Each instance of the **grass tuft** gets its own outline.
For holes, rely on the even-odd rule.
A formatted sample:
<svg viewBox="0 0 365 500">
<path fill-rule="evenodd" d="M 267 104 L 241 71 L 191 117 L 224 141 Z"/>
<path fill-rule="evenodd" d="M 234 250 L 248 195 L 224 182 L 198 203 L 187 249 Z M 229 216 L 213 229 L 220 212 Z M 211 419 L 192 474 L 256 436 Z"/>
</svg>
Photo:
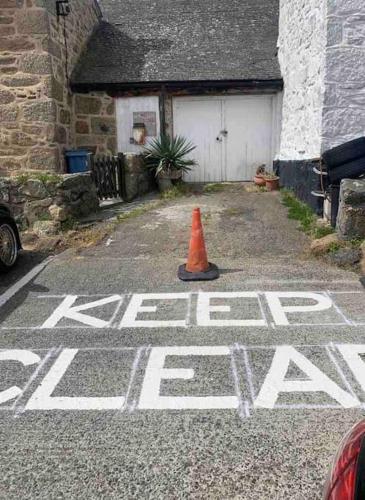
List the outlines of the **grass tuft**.
<svg viewBox="0 0 365 500">
<path fill-rule="evenodd" d="M 327 252 L 328 253 L 335 253 L 341 249 L 341 244 L 337 242 L 332 242 L 329 246 Z"/>
<path fill-rule="evenodd" d="M 190 195 L 192 191 L 192 187 L 186 183 L 182 182 L 178 182 L 177 184 L 173 185 L 173 187 L 169 190 L 160 193 L 160 198 L 163 200 L 170 200 L 178 198 L 184 196 Z"/>
<path fill-rule="evenodd" d="M 66 220 L 61 222 L 61 231 L 64 232 L 70 231 L 76 229 L 78 225 L 78 221 L 73 217 L 71 216 L 66 219 Z"/>
<path fill-rule="evenodd" d="M 17 181 L 21 184 L 25 184 L 27 181 L 32 179 L 41 181 L 44 184 L 50 183 L 55 184 L 59 183 L 62 179 L 62 177 L 58 175 L 53 173 L 43 172 L 28 172 L 21 174 L 16 177 Z"/>
<path fill-rule="evenodd" d="M 284 189 L 281 191 L 282 197 L 282 202 L 288 209 L 288 218 L 299 221 L 300 229 L 313 238 L 320 238 L 334 232 L 333 228 L 329 226 L 319 226 L 317 217 L 313 210 L 306 204 L 297 199 L 295 195 L 289 190 Z"/>
<path fill-rule="evenodd" d="M 203 192 L 207 194 L 211 193 L 220 192 L 224 190 L 226 186 L 226 185 L 222 183 L 209 183 L 211 184 L 206 184 L 203 188 Z"/>
<path fill-rule="evenodd" d="M 129 211 L 118 215 L 117 218 L 117 222 L 122 222 L 126 220 L 140 216 L 155 208 L 159 207 L 161 204 L 161 202 L 152 202 L 154 203 L 149 203 L 143 206 L 135 208 L 135 209 Z"/>
<path fill-rule="evenodd" d="M 330 234 L 334 234 L 334 230 L 331 226 L 327 225 L 325 226 L 317 226 L 313 229 L 312 234 L 312 235 L 315 239 L 319 239 Z"/>
</svg>

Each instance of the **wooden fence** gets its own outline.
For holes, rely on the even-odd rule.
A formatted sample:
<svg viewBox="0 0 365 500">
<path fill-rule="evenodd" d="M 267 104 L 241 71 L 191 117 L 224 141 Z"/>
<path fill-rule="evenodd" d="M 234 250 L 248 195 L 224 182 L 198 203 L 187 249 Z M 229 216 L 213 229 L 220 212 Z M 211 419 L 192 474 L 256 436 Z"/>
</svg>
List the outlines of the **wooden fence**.
<svg viewBox="0 0 365 500">
<path fill-rule="evenodd" d="M 125 170 L 124 155 L 120 153 L 118 156 L 91 156 L 91 165 L 90 165 L 92 177 L 96 186 L 99 199 L 103 200 L 113 198 L 120 198 L 127 202 L 125 183 Z"/>
</svg>

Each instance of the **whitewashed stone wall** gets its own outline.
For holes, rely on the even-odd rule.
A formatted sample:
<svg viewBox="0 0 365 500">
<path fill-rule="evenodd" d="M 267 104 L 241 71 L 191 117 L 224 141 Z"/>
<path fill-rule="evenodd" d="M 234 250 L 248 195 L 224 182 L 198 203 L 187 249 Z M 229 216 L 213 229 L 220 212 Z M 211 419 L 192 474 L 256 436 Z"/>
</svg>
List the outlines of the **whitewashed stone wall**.
<svg viewBox="0 0 365 500">
<path fill-rule="evenodd" d="M 324 79 L 326 36 L 326 20 L 327 0 L 280 0 L 279 50 L 279 60 L 284 81 L 284 87 L 281 143 L 279 156 L 280 160 L 298 160 L 315 158 L 319 156 L 321 151 L 321 136 L 324 93 Z"/>
<path fill-rule="evenodd" d="M 357 137 L 365 135 L 365 0 L 328 0 L 327 44 L 326 49 L 325 95 L 323 113 L 322 142 L 322 151 L 330 148 Z"/>
<path fill-rule="evenodd" d="M 318 158 L 323 151 L 365 134 L 365 0 L 280 0 L 280 11 L 279 58 L 284 82 L 284 91 L 281 141 L 280 152 L 278 156 L 279 160 L 301 160 Z"/>
</svg>

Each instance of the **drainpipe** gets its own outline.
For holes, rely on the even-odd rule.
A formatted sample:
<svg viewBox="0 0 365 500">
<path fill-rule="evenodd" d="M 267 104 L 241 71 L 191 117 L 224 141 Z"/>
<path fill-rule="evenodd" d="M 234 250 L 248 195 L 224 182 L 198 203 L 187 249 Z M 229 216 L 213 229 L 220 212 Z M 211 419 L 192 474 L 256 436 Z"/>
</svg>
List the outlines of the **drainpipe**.
<svg viewBox="0 0 365 500">
<path fill-rule="evenodd" d="M 166 133 L 166 121 L 165 110 L 166 96 L 167 94 L 165 85 L 163 85 L 160 92 L 159 99 L 159 104 L 160 124 L 160 131 L 161 135 L 165 135 Z"/>
</svg>

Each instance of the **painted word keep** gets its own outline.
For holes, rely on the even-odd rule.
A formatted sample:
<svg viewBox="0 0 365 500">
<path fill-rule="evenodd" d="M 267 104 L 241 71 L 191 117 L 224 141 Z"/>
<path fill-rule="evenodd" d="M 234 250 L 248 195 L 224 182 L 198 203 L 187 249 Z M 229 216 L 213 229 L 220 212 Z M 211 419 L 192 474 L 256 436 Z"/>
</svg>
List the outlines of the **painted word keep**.
<svg viewBox="0 0 365 500">
<path fill-rule="evenodd" d="M 340 324 L 349 323 L 333 301 L 329 294 L 297 291 L 283 292 L 262 292 L 247 291 L 243 292 L 198 292 L 196 301 L 191 301 L 194 293 L 153 293 L 133 294 L 129 300 L 118 294 L 79 304 L 77 295 L 67 295 L 39 328 L 45 329 L 58 328 L 66 319 L 66 327 L 70 323 L 93 328 L 170 328 L 195 326 L 200 327 L 254 327 L 285 326 L 305 324 Z M 100 311 L 114 304 L 114 311 L 109 319 L 100 318 Z M 124 300 L 126 304 L 122 319 L 117 317 Z M 197 306 L 192 310 L 193 302 Z M 269 310 L 269 316 L 264 310 Z M 171 313 L 166 317 L 166 311 Z"/>
</svg>

